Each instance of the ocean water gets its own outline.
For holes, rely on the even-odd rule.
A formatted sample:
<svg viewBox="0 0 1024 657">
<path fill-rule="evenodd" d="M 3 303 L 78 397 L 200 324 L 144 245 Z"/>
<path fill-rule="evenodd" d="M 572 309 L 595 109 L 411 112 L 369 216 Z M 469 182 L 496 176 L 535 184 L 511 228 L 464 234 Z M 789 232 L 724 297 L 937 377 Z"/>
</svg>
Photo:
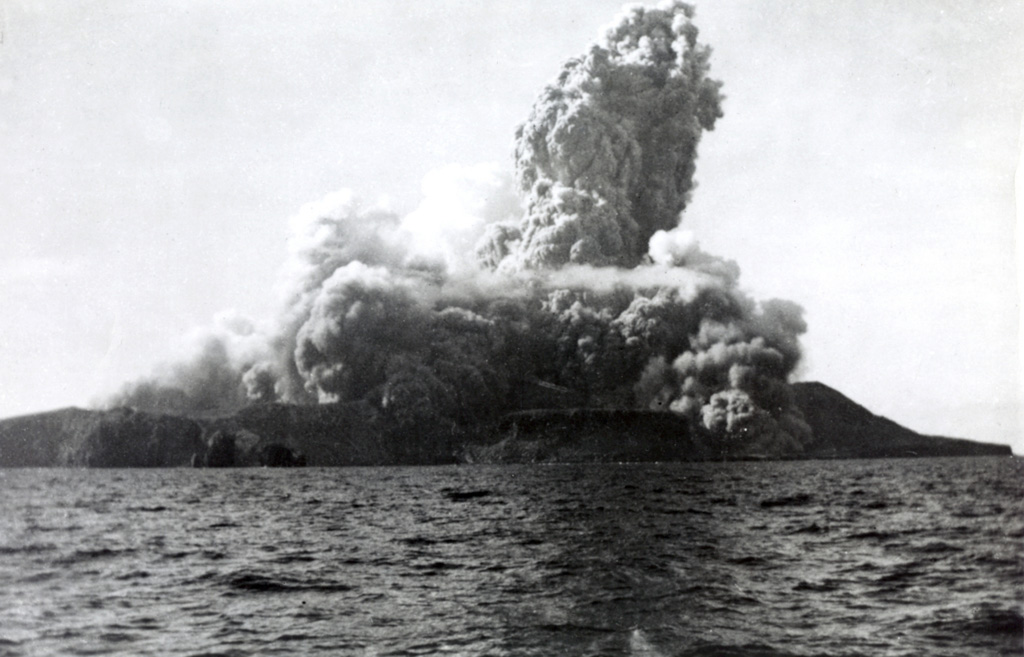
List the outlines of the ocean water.
<svg viewBox="0 0 1024 657">
<path fill-rule="evenodd" d="M 758 463 L 507 466 L 274 470 L 0 470 L 0 655 L 759 655 L 973 655 L 1020 655 L 1024 630 L 1024 462 L 1008 458 Z"/>
</svg>

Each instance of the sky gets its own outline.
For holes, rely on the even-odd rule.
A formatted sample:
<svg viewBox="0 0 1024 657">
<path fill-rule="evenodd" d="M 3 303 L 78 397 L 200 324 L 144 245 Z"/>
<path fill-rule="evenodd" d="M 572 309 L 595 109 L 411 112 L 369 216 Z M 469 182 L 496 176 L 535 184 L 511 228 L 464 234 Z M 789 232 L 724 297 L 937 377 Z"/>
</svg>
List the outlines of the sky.
<svg viewBox="0 0 1024 657">
<path fill-rule="evenodd" d="M 513 130 L 568 57 L 583 53 L 622 8 L 618 1 L 249 2 L 1 0 L 0 16 L 0 417 L 89 403 L 183 351 L 188 333 L 227 309 L 253 318 L 271 317 L 279 305 L 273 286 L 287 254 L 288 220 L 304 205 L 343 187 L 405 213 L 417 207 L 427 173 L 452 164 L 494 163 L 511 171 Z M 724 82 L 724 116 L 701 141 L 693 200 L 681 218 L 706 250 L 739 263 L 742 286 L 758 299 L 785 298 L 803 305 L 808 326 L 798 379 L 823 381 L 870 409 L 920 432 L 1008 443 L 1024 454 L 1017 225 L 1024 87 L 1024 4 L 1014 0 L 786 2 L 696 1 L 701 40 L 712 46 L 711 76 Z"/>
</svg>

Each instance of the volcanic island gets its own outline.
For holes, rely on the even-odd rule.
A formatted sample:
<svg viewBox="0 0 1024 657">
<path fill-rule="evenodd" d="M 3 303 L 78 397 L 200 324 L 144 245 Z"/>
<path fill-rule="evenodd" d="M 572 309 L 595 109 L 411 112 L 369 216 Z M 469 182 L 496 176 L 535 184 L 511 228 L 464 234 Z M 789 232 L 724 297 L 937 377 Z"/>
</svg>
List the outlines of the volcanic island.
<svg viewBox="0 0 1024 657">
<path fill-rule="evenodd" d="M 630 6 L 591 49 L 567 61 L 514 134 L 514 174 L 474 176 L 480 203 L 473 213 L 456 217 L 419 210 L 403 217 L 341 191 L 304 207 L 293 219 L 286 264 L 280 275 L 283 302 L 268 331 L 240 317 L 228 318 L 210 330 L 193 356 L 129 384 L 94 410 L 64 409 L 0 421 L 0 467 L 330 466 L 486 462 L 611 462 L 1010 455 L 1010 447 L 920 435 L 872 413 L 822 383 L 793 383 L 807 326 L 800 305 L 783 299 L 756 300 L 741 288 L 737 263 L 704 251 L 681 222 L 694 189 L 698 144 L 723 116 L 722 83 L 710 77 L 710 48 L 699 42 L 693 7 L 677 0 L 649 8 Z"/>
</svg>

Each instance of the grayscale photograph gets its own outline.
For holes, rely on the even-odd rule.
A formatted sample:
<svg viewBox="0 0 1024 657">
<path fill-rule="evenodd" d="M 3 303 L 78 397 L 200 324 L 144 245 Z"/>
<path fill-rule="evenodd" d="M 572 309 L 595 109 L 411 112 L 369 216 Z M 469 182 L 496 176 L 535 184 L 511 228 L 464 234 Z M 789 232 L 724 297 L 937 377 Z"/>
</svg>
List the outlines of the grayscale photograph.
<svg viewBox="0 0 1024 657">
<path fill-rule="evenodd" d="M 0 0 L 0 657 L 85 655 L 203 657 L 283 655 L 565 657 L 986 657 L 1024 655 L 1024 434 L 1018 195 L 1024 194 L 1024 4 L 1016 0 L 815 0 L 485 1 Z"/>
</svg>

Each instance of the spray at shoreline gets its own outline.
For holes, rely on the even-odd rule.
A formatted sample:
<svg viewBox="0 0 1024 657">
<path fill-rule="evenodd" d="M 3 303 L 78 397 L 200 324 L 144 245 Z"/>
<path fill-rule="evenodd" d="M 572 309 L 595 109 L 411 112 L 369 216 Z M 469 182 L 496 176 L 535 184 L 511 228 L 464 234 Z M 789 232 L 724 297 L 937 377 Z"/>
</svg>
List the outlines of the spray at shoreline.
<svg viewBox="0 0 1024 657">
<path fill-rule="evenodd" d="M 304 207 L 292 220 L 288 259 L 279 279 L 283 308 L 270 329 L 239 318 L 223 318 L 200 338 L 196 356 L 125 388 L 107 404 L 185 413 L 272 401 L 296 403 L 363 402 L 409 426 L 440 421 L 464 425 L 490 420 L 510 411 L 551 405 L 659 409 L 678 413 L 722 440 L 770 452 L 799 452 L 811 433 L 795 406 L 787 381 L 800 359 L 799 337 L 806 329 L 800 306 L 780 299 L 759 303 L 738 289 L 739 266 L 701 250 L 694 236 L 678 225 L 691 195 L 700 135 L 722 117 L 720 83 L 708 77 L 710 49 L 699 43 L 692 7 L 676 0 L 652 8 L 630 7 L 585 55 L 571 59 L 537 99 L 527 120 L 516 130 L 514 176 L 492 166 L 448 167 L 428 176 L 422 205 L 404 218 L 384 209 L 364 206 L 350 192 L 339 192 Z"/>
</svg>

